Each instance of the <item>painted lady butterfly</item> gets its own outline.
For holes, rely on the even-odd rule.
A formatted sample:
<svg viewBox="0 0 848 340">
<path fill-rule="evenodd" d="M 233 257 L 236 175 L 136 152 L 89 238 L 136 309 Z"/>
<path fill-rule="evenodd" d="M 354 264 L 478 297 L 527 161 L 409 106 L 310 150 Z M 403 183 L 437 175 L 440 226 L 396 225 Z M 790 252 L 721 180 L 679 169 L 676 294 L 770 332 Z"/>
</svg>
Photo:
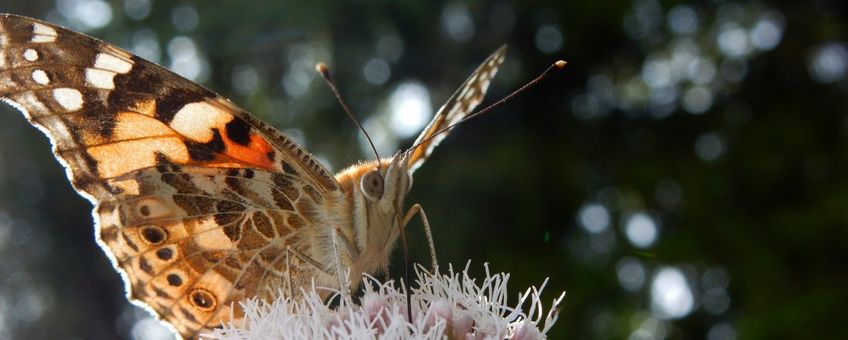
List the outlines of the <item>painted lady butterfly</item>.
<svg viewBox="0 0 848 340">
<path fill-rule="evenodd" d="M 273 298 L 281 292 L 295 292 L 314 281 L 319 286 L 339 287 L 337 259 L 350 271 L 350 281 L 358 284 L 362 273 L 384 272 L 402 226 L 421 210 L 417 204 L 405 214 L 400 209 L 412 183 L 412 175 L 447 133 L 441 130 L 463 119 L 480 103 L 506 52 L 503 46 L 485 60 L 439 110 L 412 148 L 386 159 L 359 163 L 333 176 L 323 165 L 289 138 L 213 92 L 160 67 L 103 41 L 38 20 L 0 13 L 0 97 L 23 112 L 30 122 L 50 137 L 56 157 L 64 166 L 73 187 L 93 204 L 97 241 L 124 279 L 128 297 L 172 325 L 177 334 L 189 338 L 242 314 L 237 302 L 250 297 Z M 334 238 L 343 246 L 334 247 Z"/>
</svg>

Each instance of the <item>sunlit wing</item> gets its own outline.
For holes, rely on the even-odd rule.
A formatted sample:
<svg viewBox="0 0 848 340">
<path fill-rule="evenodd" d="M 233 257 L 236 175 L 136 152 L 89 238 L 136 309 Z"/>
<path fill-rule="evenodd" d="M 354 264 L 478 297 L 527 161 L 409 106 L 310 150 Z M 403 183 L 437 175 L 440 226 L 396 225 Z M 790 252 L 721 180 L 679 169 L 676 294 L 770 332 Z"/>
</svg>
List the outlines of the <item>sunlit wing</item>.
<svg viewBox="0 0 848 340">
<path fill-rule="evenodd" d="M 482 102 L 486 92 L 499 67 L 503 63 L 507 48 L 505 44 L 489 56 L 465 81 L 451 96 L 442 107 L 438 110 L 433 119 L 421 133 L 413 145 L 421 144 L 414 151 L 409 160 L 410 172 L 413 172 L 425 162 L 435 148 L 447 135 L 449 131 L 438 132 L 458 122 L 473 112 L 474 108 Z"/>
<path fill-rule="evenodd" d="M 5 14 L 0 16 L 2 58 L 0 62 L 0 97 L 23 111 L 32 124 L 38 127 L 51 139 L 56 155 L 65 162 L 75 188 L 89 197 L 103 199 L 119 193 L 120 189 L 110 186 L 108 181 L 136 170 L 154 166 L 163 158 L 175 164 L 233 168 L 255 168 L 283 172 L 289 167 L 304 174 L 322 190 L 333 190 L 337 186 L 330 173 L 305 151 L 273 128 L 257 120 L 222 97 L 161 67 L 100 40 L 47 23 L 24 17 Z"/>
<path fill-rule="evenodd" d="M 50 138 L 56 158 L 63 164 L 75 189 L 93 203 L 99 242 L 124 278 L 128 295 L 152 309 L 160 317 L 171 322 L 182 336 L 193 337 L 200 331 L 219 325 L 232 303 L 247 296 L 256 296 L 263 280 L 282 275 L 280 258 L 286 244 L 296 247 L 298 240 L 288 240 L 291 231 L 310 225 L 311 212 L 305 207 L 318 205 L 324 197 L 339 190 L 337 182 L 321 164 L 291 140 L 214 93 L 159 66 L 102 41 L 45 22 L 8 14 L 0 14 L 0 98 L 22 111 L 28 120 Z"/>
</svg>

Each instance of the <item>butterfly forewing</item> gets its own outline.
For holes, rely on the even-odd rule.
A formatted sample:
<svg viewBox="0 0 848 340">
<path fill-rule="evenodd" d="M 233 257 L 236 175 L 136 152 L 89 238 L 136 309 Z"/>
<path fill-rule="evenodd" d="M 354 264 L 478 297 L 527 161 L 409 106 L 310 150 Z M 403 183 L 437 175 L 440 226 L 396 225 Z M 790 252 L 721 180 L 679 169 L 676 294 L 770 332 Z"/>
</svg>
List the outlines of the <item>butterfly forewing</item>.
<svg viewBox="0 0 848 340">
<path fill-rule="evenodd" d="M 491 82 L 505 58 L 507 48 L 505 44 L 490 55 L 465 81 L 440 108 L 431 121 L 418 137 L 413 145 L 421 144 L 414 151 L 409 161 L 411 173 L 424 163 L 438 144 L 445 138 L 449 131 L 441 131 L 458 122 L 471 113 L 482 101 Z"/>
<path fill-rule="evenodd" d="M 193 337 L 203 330 L 219 325 L 230 312 L 230 306 L 247 297 L 275 294 L 261 289 L 281 286 L 293 276 L 302 280 L 312 275 L 293 273 L 311 269 L 296 258 L 282 261 L 286 245 L 304 251 L 308 246 L 304 237 L 291 237 L 297 230 L 315 228 L 315 207 L 338 193 L 338 183 L 324 167 L 291 140 L 214 93 L 163 68 L 100 40 L 33 19 L 0 13 L 0 98 L 23 111 L 31 123 L 41 129 L 51 140 L 57 158 L 66 166 L 68 176 L 76 189 L 95 204 L 98 240 L 124 277 L 129 296 L 154 310 L 186 337 Z"/>
<path fill-rule="evenodd" d="M 162 157 L 174 163 L 218 167 L 249 167 L 284 172 L 284 167 L 299 170 L 324 191 L 335 189 L 336 185 L 330 173 L 291 140 L 214 93 L 159 66 L 102 41 L 40 21 L 12 15 L 1 15 L 0 19 L 2 36 L 2 62 L 0 66 L 0 95 L 23 110 L 33 124 L 43 128 L 52 140 L 57 155 L 67 162 L 76 188 L 96 198 L 103 198 L 115 193 L 115 188 L 106 187 L 100 180 L 115 178 L 139 169 L 155 166 Z"/>
</svg>

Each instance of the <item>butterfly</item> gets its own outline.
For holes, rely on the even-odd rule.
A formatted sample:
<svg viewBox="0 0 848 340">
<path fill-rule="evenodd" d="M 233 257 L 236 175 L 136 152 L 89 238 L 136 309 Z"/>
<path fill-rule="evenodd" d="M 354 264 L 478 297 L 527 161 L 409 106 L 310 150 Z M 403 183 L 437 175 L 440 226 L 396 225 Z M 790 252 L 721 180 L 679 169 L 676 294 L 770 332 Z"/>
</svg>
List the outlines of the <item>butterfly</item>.
<svg viewBox="0 0 848 340">
<path fill-rule="evenodd" d="M 481 101 L 506 54 L 506 46 L 499 48 L 481 64 L 439 110 L 411 147 L 388 158 L 362 162 L 333 175 L 315 158 L 287 136 L 217 94 L 166 69 L 101 40 L 45 22 L 12 14 L 0 14 L 0 98 L 18 109 L 50 139 L 56 157 L 76 191 L 92 203 L 96 240 L 123 278 L 128 298 L 168 324 L 176 334 L 189 339 L 244 315 L 237 302 L 253 297 L 272 299 L 281 294 L 295 294 L 311 284 L 339 288 L 340 268 L 349 269 L 349 280 L 356 286 L 362 274 L 385 271 L 401 229 L 421 209 L 417 204 L 407 212 L 401 209 L 412 184 L 412 173 L 425 162 L 447 133 L 447 128 L 467 117 Z"/>
</svg>

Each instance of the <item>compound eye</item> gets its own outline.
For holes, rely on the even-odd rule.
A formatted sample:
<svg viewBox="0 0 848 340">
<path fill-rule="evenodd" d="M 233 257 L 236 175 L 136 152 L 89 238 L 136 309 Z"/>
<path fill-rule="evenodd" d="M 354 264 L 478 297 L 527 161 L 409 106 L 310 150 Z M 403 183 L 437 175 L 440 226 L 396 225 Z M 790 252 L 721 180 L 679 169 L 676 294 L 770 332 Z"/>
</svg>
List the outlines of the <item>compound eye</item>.
<svg viewBox="0 0 848 340">
<path fill-rule="evenodd" d="M 384 180 L 382 176 L 378 170 L 372 170 L 362 176 L 360 183 L 361 189 L 363 193 L 369 200 L 374 201 L 378 200 L 382 197 L 384 189 Z"/>
</svg>

